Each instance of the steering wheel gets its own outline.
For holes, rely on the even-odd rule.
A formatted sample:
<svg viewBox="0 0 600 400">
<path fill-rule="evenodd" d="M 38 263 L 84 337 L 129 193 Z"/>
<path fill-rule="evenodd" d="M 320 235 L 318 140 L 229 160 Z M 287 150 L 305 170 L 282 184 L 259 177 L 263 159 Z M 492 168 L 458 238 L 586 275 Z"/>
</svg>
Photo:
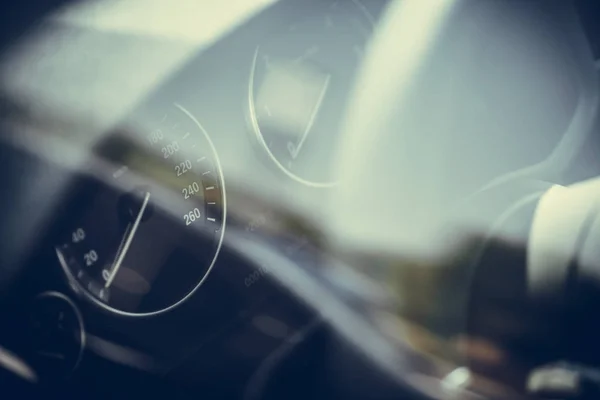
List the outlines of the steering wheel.
<svg viewBox="0 0 600 400">
<path fill-rule="evenodd" d="M 536 303 L 543 297 L 565 298 L 560 288 L 575 251 L 556 237 L 540 245 L 539 233 L 530 239 L 530 226 L 564 226 L 557 219 L 559 206 L 537 210 L 538 203 L 547 204 L 556 184 L 573 183 L 568 172 L 595 125 L 598 105 L 598 79 L 589 47 L 572 8 L 564 3 L 536 2 L 469 2 L 456 0 L 437 3 L 397 1 L 390 5 L 370 47 L 349 105 L 336 164 L 342 182 L 331 203 L 330 233 L 341 253 L 369 254 L 380 261 L 356 267 L 397 293 L 400 313 L 408 314 L 445 336 L 458 338 L 458 342 L 443 342 L 442 347 L 451 352 L 461 348 L 460 341 L 472 331 L 481 332 L 471 314 L 482 315 L 474 289 L 480 270 L 493 277 L 504 268 L 504 277 L 496 281 L 496 292 L 515 294 L 515 287 L 525 287 L 521 300 Z M 544 78 L 515 75 L 520 66 L 555 78 L 555 83 L 569 75 L 576 94 L 573 106 L 540 100 L 547 113 L 536 113 L 537 105 L 525 116 L 524 109 L 510 108 L 511 102 L 526 101 L 527 90 L 543 95 Z M 463 353 L 451 369 L 437 376 L 438 385 L 422 384 L 399 363 L 386 365 L 401 380 L 424 391 L 469 377 L 462 368 L 473 362 Z M 512 252 L 515 268 L 509 272 L 504 265 L 485 266 L 494 241 L 519 244 L 518 252 L 512 245 L 502 247 L 503 254 Z M 554 248 L 569 248 L 557 267 L 543 269 L 536 254 Z M 566 115 L 553 140 L 551 126 L 535 130 L 530 122 L 559 114 Z M 570 205 L 586 196 L 585 205 L 596 200 L 590 189 L 573 192 Z M 567 237 L 577 237 L 583 216 L 571 217 Z M 531 150 L 547 149 L 526 160 L 516 160 L 519 147 Z M 489 342 L 477 337 L 475 347 L 496 355 Z M 396 331 L 399 342 L 406 344 L 408 328 Z M 520 122 L 505 125 L 505 131 L 493 124 L 507 119 Z M 547 62 L 565 63 L 554 71 Z M 519 368 L 505 363 L 504 369 Z M 387 320 L 380 329 L 390 328 Z M 488 315 L 499 310 L 487 308 Z M 523 386 L 523 375 L 516 386 Z M 423 340 L 429 351 L 432 344 Z M 486 68 L 499 74 L 486 73 Z"/>
</svg>

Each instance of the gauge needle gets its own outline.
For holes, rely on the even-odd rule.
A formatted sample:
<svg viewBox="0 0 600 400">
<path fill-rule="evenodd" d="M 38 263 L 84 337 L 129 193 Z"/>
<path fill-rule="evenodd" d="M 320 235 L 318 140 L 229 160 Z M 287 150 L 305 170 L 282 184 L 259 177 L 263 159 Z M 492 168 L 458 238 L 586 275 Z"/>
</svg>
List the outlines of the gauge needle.
<svg viewBox="0 0 600 400">
<path fill-rule="evenodd" d="M 331 75 L 327 75 L 320 93 L 316 103 L 310 116 L 309 120 L 302 136 L 298 144 L 294 146 L 293 143 L 288 143 L 288 149 L 292 157 L 292 158 L 296 159 L 313 125 L 328 87 Z"/>
<path fill-rule="evenodd" d="M 113 263 L 112 263 L 110 268 L 109 269 L 105 269 L 102 273 L 103 277 L 107 282 L 111 276 L 111 272 L 116 264 L 119 257 L 126 242 L 132 227 L 133 222 L 129 222 L 127 225 L 120 242 L 114 257 Z"/>
<path fill-rule="evenodd" d="M 143 216 L 148 204 L 150 197 L 150 193 L 146 192 L 141 206 L 137 216 L 131 228 L 126 230 L 124 237 L 124 242 L 122 242 L 115 261 L 113 265 L 109 276 L 105 284 L 105 288 L 108 288 L 112 283 L 115 277 L 118 272 L 132 242 Z"/>
</svg>

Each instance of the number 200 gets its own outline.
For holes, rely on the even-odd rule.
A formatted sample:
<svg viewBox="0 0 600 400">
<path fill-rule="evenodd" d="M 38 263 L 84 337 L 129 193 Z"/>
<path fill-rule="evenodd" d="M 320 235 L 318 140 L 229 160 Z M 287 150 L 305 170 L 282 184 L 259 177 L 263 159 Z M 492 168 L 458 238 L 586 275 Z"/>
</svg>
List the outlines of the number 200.
<svg viewBox="0 0 600 400">
<path fill-rule="evenodd" d="M 167 159 L 175 153 L 179 151 L 180 149 L 179 145 L 177 141 L 174 141 L 162 147 L 163 158 Z"/>
</svg>

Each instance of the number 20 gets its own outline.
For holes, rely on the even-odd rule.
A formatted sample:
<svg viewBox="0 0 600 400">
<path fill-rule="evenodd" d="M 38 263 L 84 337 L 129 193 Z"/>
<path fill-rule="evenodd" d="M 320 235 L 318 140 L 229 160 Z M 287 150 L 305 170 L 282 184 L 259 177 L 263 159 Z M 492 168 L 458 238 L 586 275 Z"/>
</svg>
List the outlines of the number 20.
<svg viewBox="0 0 600 400">
<path fill-rule="evenodd" d="M 83 256 L 86 266 L 91 266 L 98 260 L 98 256 L 95 250 L 90 250 L 90 251 L 84 254 Z"/>
</svg>

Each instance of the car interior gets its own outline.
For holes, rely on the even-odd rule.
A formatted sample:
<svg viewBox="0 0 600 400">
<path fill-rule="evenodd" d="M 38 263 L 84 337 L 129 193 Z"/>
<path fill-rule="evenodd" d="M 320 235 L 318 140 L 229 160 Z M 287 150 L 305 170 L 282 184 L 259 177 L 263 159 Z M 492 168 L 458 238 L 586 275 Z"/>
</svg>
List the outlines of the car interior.
<svg viewBox="0 0 600 400">
<path fill-rule="evenodd" d="M 600 4 L 596 0 L 27 0 L 1 5 L 0 47 L 0 399 L 244 399 L 600 399 L 600 321 L 596 316 L 600 301 Z"/>
</svg>

